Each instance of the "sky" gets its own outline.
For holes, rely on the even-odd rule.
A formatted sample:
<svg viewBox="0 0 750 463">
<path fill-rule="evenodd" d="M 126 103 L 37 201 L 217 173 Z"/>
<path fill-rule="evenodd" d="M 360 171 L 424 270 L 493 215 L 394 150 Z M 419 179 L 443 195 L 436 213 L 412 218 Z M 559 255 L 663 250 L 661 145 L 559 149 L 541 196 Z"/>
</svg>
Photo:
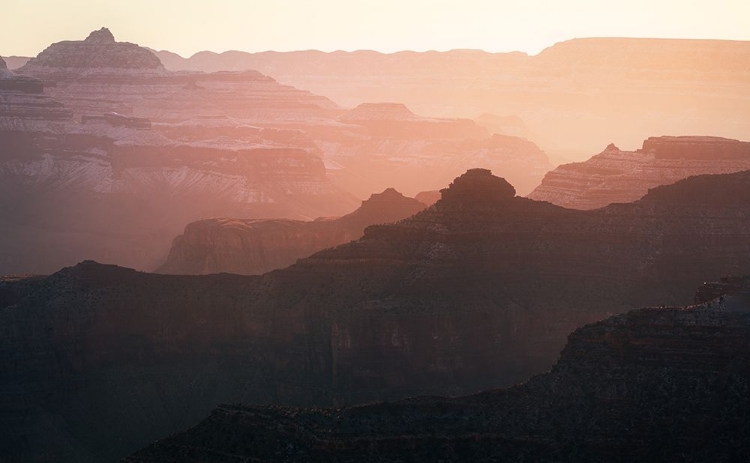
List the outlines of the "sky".
<svg viewBox="0 0 750 463">
<path fill-rule="evenodd" d="M 161 50 L 165 49 L 187 56 L 202 50 L 282 51 L 316 49 L 326 51 L 368 49 L 389 52 L 404 50 L 447 50 L 459 48 L 481 49 L 492 52 L 521 51 L 534 54 L 559 41 L 580 37 L 646 37 L 750 40 L 750 0 L 357 0 L 0 0 L 3 20 L 0 32 L 0 56 L 34 56 L 52 43 L 63 40 L 82 40 L 93 30 L 108 26 L 118 41 L 126 41 Z"/>
</svg>

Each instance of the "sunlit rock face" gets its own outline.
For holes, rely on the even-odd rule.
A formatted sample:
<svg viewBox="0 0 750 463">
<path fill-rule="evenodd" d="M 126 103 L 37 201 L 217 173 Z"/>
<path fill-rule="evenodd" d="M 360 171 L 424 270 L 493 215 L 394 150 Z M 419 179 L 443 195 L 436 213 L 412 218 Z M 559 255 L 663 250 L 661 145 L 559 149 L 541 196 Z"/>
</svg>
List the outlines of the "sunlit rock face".
<svg viewBox="0 0 750 463">
<path fill-rule="evenodd" d="M 163 54 L 168 68 L 209 71 L 254 69 L 274 77 L 280 82 L 327 96 L 344 107 L 353 107 L 361 103 L 390 101 L 403 103 L 418 114 L 436 117 L 460 117 L 475 118 L 486 113 L 504 117 L 515 116 L 523 121 L 536 143 L 549 153 L 554 149 L 572 152 L 572 160 L 583 159 L 611 141 L 620 146 L 635 146 L 652 134 L 708 134 L 737 139 L 750 140 L 750 42 L 742 41 L 616 38 L 586 38 L 560 42 L 531 57 L 523 53 L 489 53 L 476 50 L 456 50 L 444 52 L 404 52 L 385 54 L 368 51 L 322 53 L 313 50 L 283 53 L 201 52 L 185 60 L 169 53 Z M 509 135 L 527 136 L 520 133 L 504 132 Z"/>
<path fill-rule="evenodd" d="M 116 42 L 107 29 L 92 32 L 86 40 L 55 43 L 13 75 L 2 66 L 0 82 L 0 183 L 2 216 L 0 226 L 6 239 L 0 249 L 0 273 L 49 273 L 88 258 L 151 271 L 164 261 L 172 239 L 190 222 L 214 216 L 284 218 L 307 220 L 320 216 L 343 215 L 356 208 L 358 201 L 329 182 L 320 150 L 298 130 L 286 128 L 263 128 L 232 118 L 245 107 L 253 108 L 251 116 L 261 118 L 275 115 L 293 120 L 324 111 L 314 101 L 335 108 L 330 101 L 284 86 L 256 72 L 214 76 L 176 75 L 163 69 L 158 59 L 149 51 L 134 44 Z"/>
<path fill-rule="evenodd" d="M 368 225 L 395 222 L 413 215 L 427 206 L 414 199 L 405 197 L 393 189 L 388 189 L 379 194 L 374 194 L 355 211 L 340 218 L 320 218 L 313 221 L 220 218 L 204 220 L 188 224 L 183 234 L 175 238 L 166 263 L 158 269 L 158 273 L 177 274 L 205 274 L 226 272 L 250 275 L 257 275 L 294 264 L 297 260 L 311 255 L 318 251 L 359 239 Z"/>
<path fill-rule="evenodd" d="M 367 194 L 367 189 L 379 190 L 387 186 L 392 186 L 408 195 L 415 195 L 421 191 L 439 189 L 466 170 L 476 167 L 488 168 L 513 182 L 522 194 L 529 193 L 552 167 L 545 153 L 532 142 L 518 137 L 490 133 L 486 129 L 467 119 L 445 119 L 421 117 L 402 104 L 387 103 L 379 104 L 368 103 L 357 106 L 339 118 L 341 124 L 336 131 L 312 129 L 311 136 L 323 152 L 332 180 L 348 191 L 361 196 Z"/>
<path fill-rule="evenodd" d="M 716 137 L 697 137 L 693 136 L 665 137 L 651 137 L 644 141 L 641 149 L 634 151 L 623 151 L 611 143 L 604 151 L 584 162 L 563 165 L 546 174 L 543 181 L 528 197 L 536 200 L 547 201 L 560 206 L 577 209 L 593 209 L 613 203 L 631 202 L 644 196 L 650 189 L 660 185 L 669 184 L 694 175 L 727 173 L 750 170 L 750 143 Z"/>
<path fill-rule="evenodd" d="M 536 461 L 585 462 L 608 461 L 741 461 L 750 449 L 750 426 L 744 418 L 750 411 L 746 393 L 750 387 L 750 350 L 746 339 L 750 336 L 750 291 L 698 305 L 684 308 L 654 308 L 637 310 L 576 329 L 570 336 L 553 369 L 511 389 L 493 390 L 462 398 L 428 397 L 348 408 L 312 409 L 242 405 L 222 405 L 197 426 L 157 442 L 124 460 L 128 463 L 181 462 L 187 457 L 206 462 L 221 461 L 230 449 L 234 458 L 271 463 L 283 455 L 285 461 L 391 462 L 395 460 L 461 462 Z"/>
<path fill-rule="evenodd" d="M 152 129 L 151 120 L 110 113 L 83 116 L 80 121 L 74 120 L 72 110 L 49 96 L 39 79 L 14 74 L 0 66 L 0 192 L 0 228 L 5 239 L 0 247 L 0 273 L 50 273 L 87 257 L 151 271 L 165 259 L 171 240 L 191 221 L 217 215 L 249 217 L 286 217 L 302 219 L 347 213 L 356 207 L 356 200 L 330 183 L 318 150 L 313 145 L 296 142 L 297 135 L 255 128 L 245 131 L 241 140 L 236 142 L 180 139 L 181 127 L 174 128 L 167 135 Z M 97 47 L 112 44 L 105 32 L 91 38 Z"/>
<path fill-rule="evenodd" d="M 208 73 L 166 71 L 160 67 L 127 67 L 120 63 L 142 62 L 129 56 L 155 56 L 148 50 L 135 45 L 113 41 L 110 34 L 98 31 L 92 33 L 96 40 L 62 42 L 52 46 L 18 71 L 48 82 L 48 93 L 71 108 L 77 118 L 113 112 L 124 116 L 150 119 L 154 130 L 173 140 L 230 144 L 240 147 L 260 131 L 277 131 L 291 147 L 317 150 L 324 159 L 328 175 L 336 185 L 362 199 L 391 186 L 411 197 L 420 191 L 438 189 L 469 168 L 480 166 L 492 169 L 510 179 L 523 195 L 530 192 L 552 167 L 545 154 L 532 142 L 510 136 L 494 136 L 470 119 L 438 119 L 419 116 L 401 103 L 366 103 L 347 111 L 327 98 L 291 87 L 253 70 Z M 110 55 L 93 53 L 99 59 L 89 64 L 90 50 L 118 50 Z M 69 62 L 78 63 L 76 68 L 60 67 Z"/>
<path fill-rule="evenodd" d="M 478 168 L 456 179 L 435 205 L 397 223 L 367 227 L 362 239 L 317 253 L 289 267 L 259 276 L 219 275 L 185 276 L 148 274 L 87 261 L 44 278 L 9 279 L 0 283 L 0 421 L 2 451 L 24 461 L 72 455 L 82 461 L 115 460 L 149 443 L 195 424 L 219 404 L 241 402 L 311 406 L 351 404 L 424 395 L 462 395 L 521 382 L 552 367 L 568 337 L 577 327 L 637 308 L 691 303 L 696 287 L 721 275 L 750 274 L 750 173 L 699 176 L 657 188 L 637 202 L 590 211 L 571 210 L 517 196 L 506 181 Z M 610 361 L 591 350 L 591 372 Z"/>
</svg>

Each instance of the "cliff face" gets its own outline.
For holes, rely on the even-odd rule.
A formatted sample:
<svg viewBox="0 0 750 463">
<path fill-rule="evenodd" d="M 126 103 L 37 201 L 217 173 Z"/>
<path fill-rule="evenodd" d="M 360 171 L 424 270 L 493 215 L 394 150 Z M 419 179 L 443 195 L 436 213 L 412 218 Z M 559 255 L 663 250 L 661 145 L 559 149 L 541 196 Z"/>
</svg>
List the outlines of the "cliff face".
<svg viewBox="0 0 750 463">
<path fill-rule="evenodd" d="M 573 151 L 579 159 L 612 141 L 621 146 L 634 146 L 651 134 L 709 134 L 748 140 L 750 84 L 748 61 L 750 45 L 747 41 L 591 38 L 560 42 L 533 56 L 517 53 L 490 53 L 466 50 L 443 52 L 405 52 L 386 54 L 368 51 L 326 53 L 313 51 L 280 53 L 200 52 L 186 60 L 172 54 L 159 54 L 170 69 L 189 69 L 207 71 L 255 69 L 288 84 L 327 96 L 346 108 L 373 101 L 395 101 L 404 103 L 418 114 L 440 117 L 475 117 L 484 113 L 519 116 L 535 136 L 534 140 L 549 153 L 552 149 Z"/>
<path fill-rule="evenodd" d="M 565 164 L 546 174 L 542 182 L 528 197 L 535 200 L 547 201 L 560 206 L 577 209 L 593 209 L 613 203 L 622 203 L 634 201 L 642 197 L 653 187 L 672 183 L 694 175 L 729 173 L 750 169 L 750 143 L 714 137 L 651 137 L 644 141 L 642 149 L 635 151 L 623 151 L 611 144 L 601 153 L 582 163 Z"/>
<path fill-rule="evenodd" d="M 172 239 L 188 222 L 215 215 L 307 218 L 348 212 L 355 206 L 355 200 L 332 185 L 327 178 L 323 163 L 316 150 L 291 147 L 260 137 L 239 147 L 170 140 L 154 131 L 112 124 L 103 119 L 100 123 L 83 125 L 72 122 L 70 110 L 42 94 L 31 94 L 0 90 L 0 212 L 0 226 L 4 239 L 0 247 L 0 274 L 50 272 L 88 257 L 144 269 L 153 269 L 164 259 Z"/>
<path fill-rule="evenodd" d="M 335 219 L 321 218 L 308 222 L 290 220 L 240 219 L 209 219 L 189 224 L 182 235 L 175 238 L 166 263 L 158 269 L 157 273 L 176 274 L 204 274 L 225 272 L 252 275 L 261 274 L 288 266 L 323 249 L 336 246 L 360 238 L 368 225 L 394 222 L 413 215 L 427 206 L 412 198 L 405 197 L 393 189 L 387 189 L 382 193 L 373 195 L 351 214 Z"/>
<path fill-rule="evenodd" d="M 479 166 L 490 169 L 514 183 L 522 194 L 529 193 L 552 167 L 545 153 L 532 142 L 518 137 L 495 134 L 490 136 L 486 129 L 467 119 L 441 119 L 420 117 L 401 104 L 362 104 L 338 118 L 344 125 L 335 130 L 317 128 L 310 131 L 310 135 L 321 148 L 330 167 L 331 179 L 348 191 L 361 195 L 369 188 L 378 190 L 389 184 L 411 196 L 421 191 L 438 189 L 466 170 Z"/>
<path fill-rule="evenodd" d="M 470 167 L 481 166 L 492 169 L 511 179 L 523 194 L 529 192 L 552 167 L 544 153 L 533 143 L 513 137 L 491 138 L 487 130 L 468 119 L 437 119 L 420 117 L 399 103 L 365 104 L 351 110 L 344 110 L 327 98 L 280 83 L 254 70 L 209 73 L 165 71 L 161 66 L 151 67 L 146 57 L 156 58 L 149 50 L 133 44 L 116 42 L 109 32 L 95 31 L 96 40 L 71 41 L 54 44 L 17 71 L 46 81 L 48 94 L 73 110 L 76 117 L 98 116 L 113 112 L 129 117 L 146 118 L 152 121 L 154 130 L 171 139 L 241 147 L 256 138 L 260 130 L 277 131 L 277 137 L 284 137 L 290 147 L 316 150 L 324 160 L 330 178 L 336 185 L 360 198 L 367 198 L 371 192 L 393 187 L 409 195 L 425 190 L 439 188 Z"/>
<path fill-rule="evenodd" d="M 196 422 L 219 403 L 234 402 L 303 405 L 338 405 L 427 394 L 459 395 L 517 383 L 550 368 L 565 343 L 566 336 L 578 326 L 638 307 L 689 303 L 697 285 L 721 275 L 750 273 L 749 173 L 696 177 L 655 189 L 638 202 L 591 211 L 575 211 L 515 196 L 513 186 L 479 168 L 456 179 L 434 206 L 396 224 L 368 226 L 361 240 L 320 252 L 288 268 L 257 277 L 230 275 L 182 276 L 148 274 L 87 262 L 44 278 L 2 281 L 0 292 L 0 401 L 3 453 L 23 460 L 62 459 L 72 454 L 82 461 L 109 461 Z"/>
<path fill-rule="evenodd" d="M 641 309 L 577 329 L 571 336 L 552 370 L 516 387 L 459 398 L 429 397 L 349 408 L 317 410 L 223 404 L 195 428 L 161 440 L 128 458 L 124 462 L 227 461 L 225 454 L 231 453 L 233 461 L 325 461 L 350 462 L 431 461 L 571 461 L 743 461 L 750 453 L 750 427 L 745 418 L 750 411 L 747 394 L 750 389 L 750 292 L 689 308 Z"/>
<path fill-rule="evenodd" d="M 0 212 L 0 228 L 5 239 L 0 247 L 0 273 L 49 273 L 87 258 L 150 270 L 163 262 L 173 237 L 188 223 L 208 217 L 229 216 L 305 219 L 321 216 L 346 214 L 355 208 L 358 201 L 329 182 L 320 150 L 297 130 L 257 127 L 231 119 L 243 107 L 251 107 L 258 118 L 273 113 L 291 119 L 325 112 L 315 102 L 334 107 L 330 101 L 279 84 L 256 72 L 233 75 L 204 76 L 178 75 L 165 71 L 154 54 L 134 44 L 116 42 L 107 29 L 93 32 L 85 41 L 62 42 L 51 46 L 19 71 L 40 77 L 18 76 L 3 68 L 0 83 Z"/>
</svg>

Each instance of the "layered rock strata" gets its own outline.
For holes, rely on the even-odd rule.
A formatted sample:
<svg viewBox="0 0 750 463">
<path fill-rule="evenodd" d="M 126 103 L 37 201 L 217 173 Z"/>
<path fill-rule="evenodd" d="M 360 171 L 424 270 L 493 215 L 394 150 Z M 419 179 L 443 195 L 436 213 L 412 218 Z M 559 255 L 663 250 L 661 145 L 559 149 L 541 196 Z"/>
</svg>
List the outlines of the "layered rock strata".
<svg viewBox="0 0 750 463">
<path fill-rule="evenodd" d="M 694 175 L 729 173 L 750 169 L 750 143 L 715 137 L 702 137 L 684 136 L 680 137 L 652 137 L 645 140 L 641 149 L 634 151 L 624 151 L 611 144 L 601 153 L 584 162 L 561 165 L 545 175 L 541 184 L 527 196 L 532 199 L 550 202 L 560 206 L 577 209 L 593 209 L 613 203 L 632 202 L 642 197 L 653 187 L 672 183 Z"/>
<path fill-rule="evenodd" d="M 382 53 L 367 51 L 325 53 L 316 51 L 245 53 L 235 51 L 223 53 L 200 52 L 187 59 L 168 53 L 158 53 L 168 68 L 208 71 L 253 69 L 272 76 L 281 82 L 327 96 L 342 106 L 351 107 L 367 102 L 395 101 L 403 103 L 419 114 L 441 117 L 475 117 L 483 113 L 519 116 L 544 151 L 565 150 L 580 160 L 611 141 L 621 146 L 635 146 L 651 134 L 709 134 L 738 139 L 750 140 L 750 42 L 738 41 L 619 38 L 582 38 L 558 43 L 531 57 L 523 53 L 488 53 L 476 50 Z"/>
</svg>

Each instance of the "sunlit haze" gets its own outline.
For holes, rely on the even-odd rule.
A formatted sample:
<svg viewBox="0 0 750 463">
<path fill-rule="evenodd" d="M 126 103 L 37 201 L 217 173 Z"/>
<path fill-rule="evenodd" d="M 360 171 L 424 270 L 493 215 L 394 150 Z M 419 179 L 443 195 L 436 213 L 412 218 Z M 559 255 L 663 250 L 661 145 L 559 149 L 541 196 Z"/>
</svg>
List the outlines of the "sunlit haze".
<svg viewBox="0 0 750 463">
<path fill-rule="evenodd" d="M 367 49 L 389 52 L 400 50 L 442 50 L 470 48 L 496 52 L 518 50 L 533 54 L 556 42 L 577 37 L 660 37 L 750 40 L 750 3 L 746 0 L 636 0 L 625 2 L 590 0 L 572 0 L 564 2 L 553 0 L 504 1 L 492 0 L 317 0 L 244 1 L 240 0 L 159 0 L 102 1 L 98 0 L 4 0 L 3 5 L 3 26 L 0 30 L 0 55 L 34 56 L 51 43 L 63 40 L 82 39 L 92 30 L 105 26 L 113 31 L 118 40 L 133 42 L 156 49 L 166 49 L 188 56 L 200 50 L 280 51 L 317 49 L 325 51 Z"/>
</svg>

